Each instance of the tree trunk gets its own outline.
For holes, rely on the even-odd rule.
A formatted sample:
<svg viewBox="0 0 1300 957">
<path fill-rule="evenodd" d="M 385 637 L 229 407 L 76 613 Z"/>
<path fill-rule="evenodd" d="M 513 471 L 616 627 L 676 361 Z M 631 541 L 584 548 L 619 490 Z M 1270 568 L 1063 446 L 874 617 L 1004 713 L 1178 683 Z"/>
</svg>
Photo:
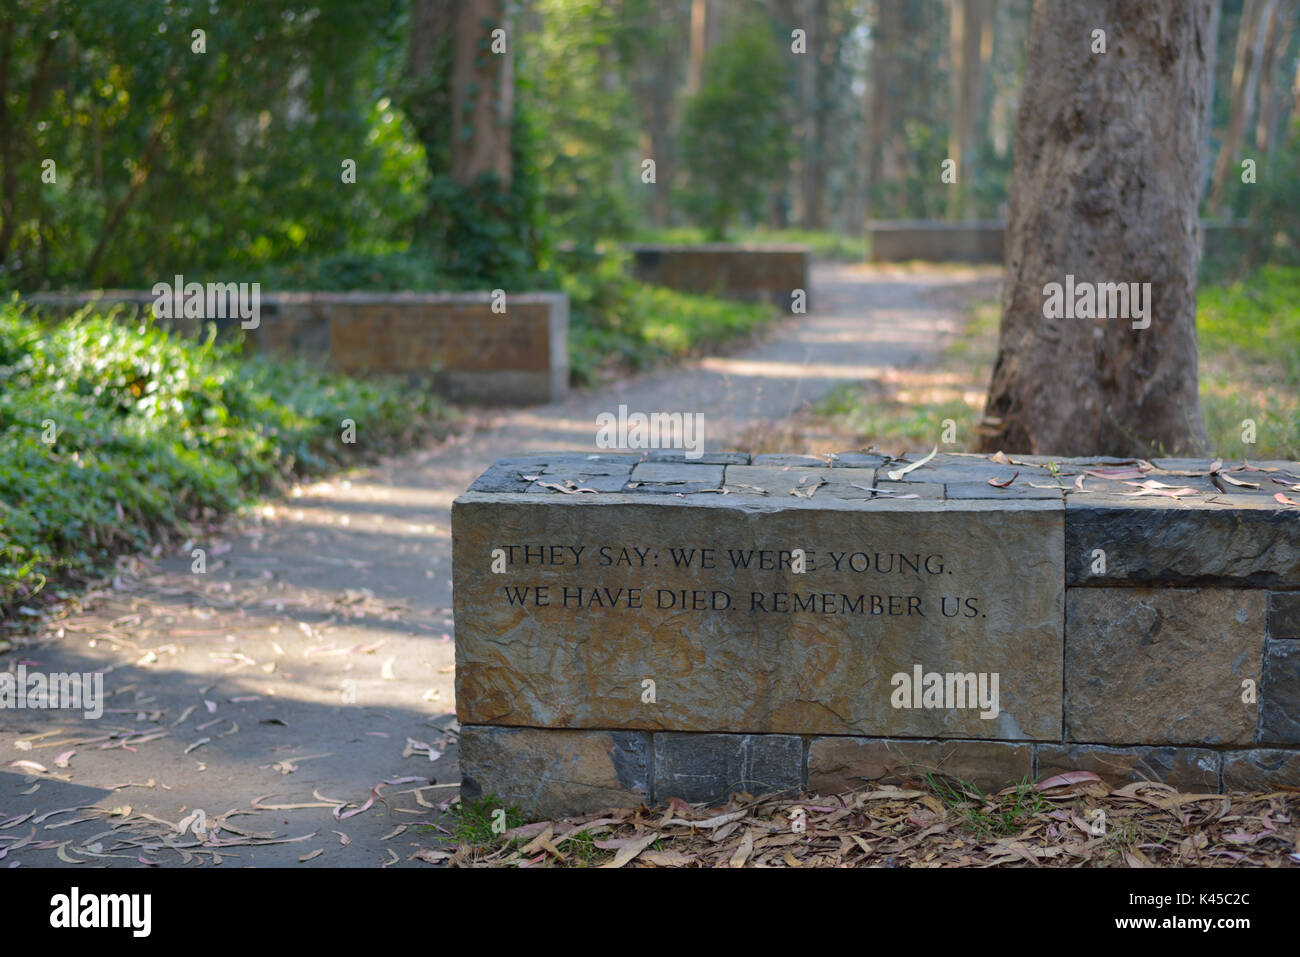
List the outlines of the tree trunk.
<svg viewBox="0 0 1300 957">
<path fill-rule="evenodd" d="M 999 350 L 980 434 L 980 448 L 1020 453 L 1142 456 L 1203 452 L 1208 444 L 1199 408 L 1195 316 L 1200 155 L 1208 81 L 1212 0 L 1036 0 L 1032 15 L 1026 75 L 1018 119 Z M 1137 283 L 1141 305 L 1103 302 L 1112 318 L 1052 318 L 1048 285 L 1077 283 Z M 1091 32 L 1106 30 L 1108 53 L 1090 53 Z"/>
<path fill-rule="evenodd" d="M 1274 143 L 1279 133 L 1279 120 L 1285 101 L 1278 82 L 1281 63 L 1289 47 L 1293 25 L 1297 12 L 1294 0 L 1281 0 L 1275 7 L 1268 29 L 1260 73 L 1256 132 L 1255 140 L 1261 166 L 1267 166 L 1272 153 Z"/>
<path fill-rule="evenodd" d="M 1212 179 L 1212 164 L 1214 156 L 1211 144 L 1211 137 L 1213 130 L 1213 111 L 1216 85 L 1215 65 L 1218 61 L 1218 42 L 1221 12 L 1221 0 L 1212 0 L 1211 19 L 1207 29 L 1207 58 L 1212 65 L 1210 72 L 1206 79 L 1206 96 L 1203 105 L 1204 113 L 1202 127 L 1200 185 L 1200 196 L 1202 201 L 1207 199 Z M 1203 230 L 1198 240 L 1198 255 L 1203 254 L 1205 237 Z"/>
<path fill-rule="evenodd" d="M 1268 24 L 1278 0 L 1246 0 L 1239 27 L 1233 76 L 1232 99 L 1229 116 L 1229 125 L 1216 161 L 1208 203 L 1208 212 L 1216 216 L 1222 213 L 1225 187 L 1231 173 L 1240 168 L 1244 131 L 1250 127 L 1255 109 L 1257 81 Z"/>
<path fill-rule="evenodd" d="M 1292 115 L 1300 115 L 1300 61 L 1298 61 L 1297 68 L 1292 88 Z"/>
<path fill-rule="evenodd" d="M 450 79 L 455 18 L 455 9 L 451 0 L 412 0 L 410 19 L 407 70 L 403 101 L 404 109 L 425 149 L 427 163 L 431 174 L 435 176 L 446 175 L 450 169 L 452 127 L 449 118 L 451 112 L 451 88 Z"/>
<path fill-rule="evenodd" d="M 705 38 L 705 46 L 706 54 L 720 44 L 723 38 L 723 17 L 730 0 L 706 0 L 707 8 Z"/>
<path fill-rule="evenodd" d="M 1292 117 L 1300 116 L 1300 60 L 1298 60 L 1296 72 L 1292 85 L 1289 110 L 1284 110 L 1280 118 L 1281 138 L 1284 143 L 1289 141 L 1290 122 Z"/>
<path fill-rule="evenodd" d="M 1003 0 L 995 9 L 995 41 L 994 58 L 999 62 L 996 71 L 991 71 L 989 79 L 989 99 L 988 138 L 992 152 L 1000 160 L 1010 156 L 1015 129 L 1016 109 L 1023 81 L 1023 51 L 1027 43 L 1029 15 L 1032 7 L 1030 0 Z"/>
<path fill-rule="evenodd" d="M 816 59 L 819 41 L 813 8 L 815 0 L 799 0 L 797 24 L 805 31 L 806 51 L 797 57 L 797 127 L 794 133 L 800 145 L 793 164 L 797 177 L 795 216 L 800 226 L 807 228 L 810 218 L 809 201 L 813 172 L 815 144 L 814 116 Z"/>
<path fill-rule="evenodd" d="M 803 228 L 820 231 L 826 227 L 826 186 L 829 157 L 828 138 L 831 103 L 831 84 L 835 75 L 838 38 L 833 33 L 830 21 L 829 0 L 811 0 L 808 19 L 808 50 L 805 58 L 809 74 L 805 148 L 803 160 Z"/>
<path fill-rule="evenodd" d="M 692 0 L 691 13 L 690 56 L 686 89 L 687 95 L 693 95 L 700 90 L 707 44 L 707 28 L 709 12 L 707 0 Z"/>
<path fill-rule="evenodd" d="M 657 226 L 668 226 L 671 218 L 670 196 L 675 175 L 675 118 L 676 94 L 683 82 L 683 68 L 689 64 L 690 45 L 681 41 L 689 36 L 692 11 L 689 5 L 683 11 L 678 3 L 672 3 L 666 2 L 638 3 L 632 7 L 643 39 L 625 52 L 630 87 L 638 105 L 642 124 L 641 141 L 642 159 L 654 159 L 656 182 L 651 188 L 649 216 Z M 709 34 L 706 18 L 714 12 L 710 8 L 706 13 L 703 56 L 707 60 Z"/>
<path fill-rule="evenodd" d="M 781 182 L 773 183 L 769 205 L 769 219 L 773 228 L 784 229 L 790 226 L 793 215 L 800 214 L 802 173 L 800 166 L 800 150 L 796 150 Z M 794 136 L 802 139 L 802 124 L 807 119 L 801 116 L 801 100 L 804 57 L 811 55 L 806 52 L 800 55 L 791 55 L 788 61 L 787 81 L 792 95 L 785 97 L 785 119 Z M 792 30 L 805 27 L 801 13 L 801 0 L 769 0 L 768 13 L 778 30 L 786 49 L 791 49 Z"/>
<path fill-rule="evenodd" d="M 645 139 L 645 152 L 656 162 L 656 184 L 653 189 L 651 204 L 651 219 L 657 226 L 668 226 L 670 218 L 669 196 L 674 165 L 674 142 L 671 135 L 671 94 L 663 88 L 668 84 L 667 78 L 659 77 L 653 63 L 647 66 L 648 74 L 644 82 L 648 93 L 647 133 Z"/>
<path fill-rule="evenodd" d="M 511 134 L 513 122 L 513 45 L 516 39 L 510 35 L 506 0 L 459 0 L 456 15 L 452 80 L 452 142 L 451 175 L 454 182 L 467 187 L 482 173 L 494 173 L 506 187 L 512 175 Z M 505 30 L 505 53 L 493 52 L 491 33 L 498 28 Z"/>
<path fill-rule="evenodd" d="M 898 107 L 904 95 L 899 54 L 907 42 L 907 33 L 903 10 L 892 0 L 876 0 L 872 28 L 870 84 L 867 94 L 867 152 L 868 188 L 871 194 L 868 209 L 868 220 L 887 218 L 897 211 L 895 205 L 887 203 L 881 193 L 885 183 L 901 175 L 900 139 L 896 134 Z"/>
<path fill-rule="evenodd" d="M 957 181 L 949 186 L 947 210 L 949 219 L 960 219 L 966 212 L 967 184 L 974 180 L 975 130 L 982 104 L 984 80 L 992 48 L 992 27 L 994 11 L 992 0 L 951 0 L 950 43 L 951 56 L 950 87 L 949 158 L 957 161 Z"/>
</svg>

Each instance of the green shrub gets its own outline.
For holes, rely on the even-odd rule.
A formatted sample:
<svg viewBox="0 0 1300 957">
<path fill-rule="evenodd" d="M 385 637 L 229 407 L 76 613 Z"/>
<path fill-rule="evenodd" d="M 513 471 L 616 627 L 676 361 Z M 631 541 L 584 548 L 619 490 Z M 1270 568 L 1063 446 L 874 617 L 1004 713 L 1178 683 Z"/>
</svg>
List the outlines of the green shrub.
<svg viewBox="0 0 1300 957">
<path fill-rule="evenodd" d="M 667 360 L 684 358 L 714 344 L 751 333 L 774 316 L 775 308 L 685 293 L 637 281 L 627 275 L 623 253 L 607 253 L 587 269 L 566 274 L 563 284 L 570 297 L 569 355 L 572 380 L 580 384 L 592 383 L 602 368 L 642 369 Z"/>
<path fill-rule="evenodd" d="M 782 51 L 769 32 L 760 27 L 747 29 L 718 45 L 707 57 L 703 87 L 686 101 L 681 132 L 681 160 L 689 178 L 681 199 L 696 221 L 706 227 L 711 239 L 722 239 L 738 219 L 759 220 L 767 190 L 786 173 L 791 151 L 789 125 L 785 118 L 785 66 Z"/>
<path fill-rule="evenodd" d="M 44 324 L 13 302 L 0 307 L 0 611 L 38 591 L 47 579 L 97 569 L 122 550 L 142 547 L 155 537 L 195 519 L 237 507 L 294 476 L 342 464 L 413 440 L 431 429 L 442 408 L 426 391 L 380 380 L 362 381 L 324 372 L 305 362 L 239 357 L 237 343 L 184 339 L 144 321 L 129 321 L 122 315 L 84 312 L 58 324 Z M 346 418 L 356 421 L 356 444 L 341 441 L 341 423 Z"/>
<path fill-rule="evenodd" d="M 265 289 L 277 291 L 349 291 L 362 290 L 385 291 L 436 291 L 457 289 L 456 284 L 436 272 L 429 254 L 407 251 L 384 253 L 352 253 L 317 257 L 282 263 L 262 270 L 255 278 Z"/>
</svg>

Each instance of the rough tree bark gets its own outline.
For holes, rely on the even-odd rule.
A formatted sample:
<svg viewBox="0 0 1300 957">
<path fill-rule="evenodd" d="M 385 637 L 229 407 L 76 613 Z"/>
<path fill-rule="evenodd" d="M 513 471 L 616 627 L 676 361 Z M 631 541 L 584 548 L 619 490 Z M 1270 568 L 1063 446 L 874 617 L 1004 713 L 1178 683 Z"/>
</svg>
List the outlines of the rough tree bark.
<svg viewBox="0 0 1300 957">
<path fill-rule="evenodd" d="M 1208 444 L 1198 401 L 1195 315 L 1200 155 L 1213 40 L 1207 33 L 1213 0 L 1036 0 L 1033 8 L 1026 76 L 1018 119 L 999 350 L 979 440 L 982 450 L 1045 454 L 1154 455 L 1204 451 Z M 1045 286 L 1067 283 L 1067 275 L 1082 283 L 1149 283 L 1148 328 L 1135 330 L 1130 319 L 1047 318 Z M 1090 53 L 1093 29 L 1105 29 L 1108 53 Z"/>
</svg>

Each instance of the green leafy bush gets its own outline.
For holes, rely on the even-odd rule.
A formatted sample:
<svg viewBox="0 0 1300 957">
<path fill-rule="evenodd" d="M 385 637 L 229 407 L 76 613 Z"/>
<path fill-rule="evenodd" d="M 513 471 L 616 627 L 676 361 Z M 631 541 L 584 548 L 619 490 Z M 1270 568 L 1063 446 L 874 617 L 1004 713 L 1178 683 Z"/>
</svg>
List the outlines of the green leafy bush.
<svg viewBox="0 0 1300 957">
<path fill-rule="evenodd" d="M 266 267 L 253 277 L 267 290 L 284 291 L 441 291 L 458 289 L 455 282 L 437 272 L 428 253 L 405 250 L 371 253 L 356 252 L 300 259 Z"/>
<path fill-rule="evenodd" d="M 683 358 L 716 344 L 748 334 L 775 316 L 774 306 L 741 303 L 682 292 L 637 281 L 626 274 L 625 254 L 610 252 L 598 257 L 584 269 L 564 274 L 564 287 L 570 298 L 569 358 L 572 378 L 579 384 L 595 382 L 601 369 L 642 369 L 667 360 Z"/>
<path fill-rule="evenodd" d="M 432 429 L 442 408 L 426 391 L 380 380 L 361 381 L 324 372 L 305 362 L 239 357 L 237 343 L 189 340 L 117 314 L 82 313 L 58 324 L 43 324 L 14 302 L 0 307 L 0 611 L 38 591 L 48 578 L 97 569 L 122 550 L 141 547 L 168 530 L 235 507 L 295 476 L 347 462 L 405 443 Z M 346 417 L 356 422 L 356 443 L 341 442 L 341 423 Z"/>
<path fill-rule="evenodd" d="M 748 29 L 715 47 L 706 61 L 704 86 L 686 102 L 681 138 L 682 161 L 688 172 L 689 184 L 683 195 L 686 208 L 708 229 L 711 239 L 722 239 L 738 218 L 759 219 L 767 189 L 785 175 L 791 150 L 789 127 L 784 115 L 784 62 L 780 48 L 767 30 L 758 27 Z"/>
</svg>

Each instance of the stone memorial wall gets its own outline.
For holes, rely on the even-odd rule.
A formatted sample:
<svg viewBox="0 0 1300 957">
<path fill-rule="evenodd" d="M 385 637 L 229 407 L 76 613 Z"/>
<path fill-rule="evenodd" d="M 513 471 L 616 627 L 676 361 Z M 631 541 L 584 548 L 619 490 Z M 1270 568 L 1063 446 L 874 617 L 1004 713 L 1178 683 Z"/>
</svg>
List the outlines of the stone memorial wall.
<svg viewBox="0 0 1300 957">
<path fill-rule="evenodd" d="M 1005 223 L 998 221 L 977 221 L 961 222 L 930 220 L 907 220 L 885 221 L 877 220 L 867 224 L 867 238 L 870 262 L 904 262 L 909 261 L 1003 263 Z M 1247 235 L 1248 223 L 1242 221 L 1220 222 L 1201 221 L 1203 256 L 1215 255 L 1244 241 Z"/>
<path fill-rule="evenodd" d="M 201 317 L 164 320 L 185 333 L 197 333 L 208 321 L 216 324 L 220 336 L 242 326 L 253 349 L 320 360 L 339 371 L 357 375 L 373 373 L 427 375 L 436 367 L 435 387 L 454 400 L 496 405 L 546 403 L 564 398 L 570 386 L 567 345 L 568 297 L 562 293 L 521 293 L 504 295 L 494 304 L 492 293 L 261 293 L 256 318 L 244 321 L 228 316 L 225 310 Z M 29 296 L 27 301 L 37 308 L 65 315 L 92 302 L 151 310 L 156 299 L 149 291 L 113 290 L 91 293 L 52 293 Z"/>
<path fill-rule="evenodd" d="M 454 600 L 463 794 L 490 794 L 546 815 L 665 800 L 713 801 L 732 793 L 800 789 L 829 793 L 938 771 L 993 789 L 1069 769 L 1091 770 L 1111 780 L 1155 779 L 1196 791 L 1300 784 L 1300 516 L 1299 463 L 1269 463 L 1243 468 L 1196 460 L 1127 461 L 938 455 L 921 465 L 856 453 L 820 458 L 713 452 L 692 463 L 678 451 L 622 454 L 544 453 L 500 460 L 453 503 Z"/>
<path fill-rule="evenodd" d="M 801 311 L 811 310 L 810 283 L 811 249 L 802 245 L 716 243 L 691 245 L 633 244 L 626 247 L 631 253 L 633 272 L 637 279 L 683 291 L 753 302 L 766 302 L 792 313 L 798 301 L 793 294 L 796 289 L 804 292 Z"/>
</svg>

